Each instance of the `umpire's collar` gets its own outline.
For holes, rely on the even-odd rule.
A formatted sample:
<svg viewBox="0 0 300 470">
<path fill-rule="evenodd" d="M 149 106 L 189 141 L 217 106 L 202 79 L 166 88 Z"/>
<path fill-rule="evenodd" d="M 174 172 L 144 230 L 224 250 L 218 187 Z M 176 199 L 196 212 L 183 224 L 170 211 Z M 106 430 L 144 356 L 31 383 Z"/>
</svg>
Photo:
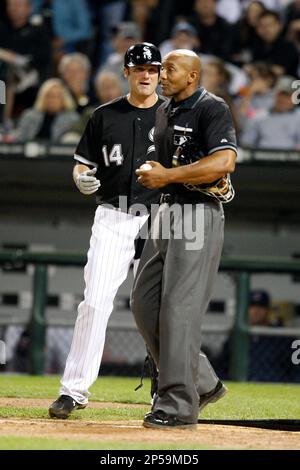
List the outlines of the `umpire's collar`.
<svg viewBox="0 0 300 470">
<path fill-rule="evenodd" d="M 204 87 L 199 87 L 193 94 L 187 98 L 179 102 L 175 102 L 173 98 L 167 103 L 164 106 L 164 110 L 167 115 L 169 115 L 170 114 L 172 110 L 193 109 L 199 101 L 201 101 L 207 92 Z"/>
</svg>

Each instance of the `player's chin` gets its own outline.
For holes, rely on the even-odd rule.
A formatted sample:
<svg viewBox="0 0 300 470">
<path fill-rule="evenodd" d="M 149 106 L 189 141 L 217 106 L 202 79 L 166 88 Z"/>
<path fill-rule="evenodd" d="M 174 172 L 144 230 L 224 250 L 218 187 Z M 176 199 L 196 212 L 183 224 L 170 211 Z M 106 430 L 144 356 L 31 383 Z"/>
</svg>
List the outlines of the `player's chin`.
<svg viewBox="0 0 300 470">
<path fill-rule="evenodd" d="M 155 87 L 142 85 L 139 88 L 139 93 L 143 96 L 150 96 L 154 93 L 155 89 Z"/>
</svg>

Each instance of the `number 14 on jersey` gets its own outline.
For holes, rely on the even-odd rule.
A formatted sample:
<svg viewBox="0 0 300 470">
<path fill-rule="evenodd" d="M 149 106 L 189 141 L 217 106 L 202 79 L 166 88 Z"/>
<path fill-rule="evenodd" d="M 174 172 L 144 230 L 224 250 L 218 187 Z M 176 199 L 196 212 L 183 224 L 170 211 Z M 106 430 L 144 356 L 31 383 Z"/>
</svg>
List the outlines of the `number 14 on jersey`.
<svg viewBox="0 0 300 470">
<path fill-rule="evenodd" d="M 122 165 L 124 158 L 122 154 L 122 148 L 120 144 L 114 144 L 109 154 L 108 153 L 107 147 L 105 144 L 102 148 L 103 155 L 105 164 L 108 168 L 112 163 L 114 163 L 118 166 Z"/>
</svg>

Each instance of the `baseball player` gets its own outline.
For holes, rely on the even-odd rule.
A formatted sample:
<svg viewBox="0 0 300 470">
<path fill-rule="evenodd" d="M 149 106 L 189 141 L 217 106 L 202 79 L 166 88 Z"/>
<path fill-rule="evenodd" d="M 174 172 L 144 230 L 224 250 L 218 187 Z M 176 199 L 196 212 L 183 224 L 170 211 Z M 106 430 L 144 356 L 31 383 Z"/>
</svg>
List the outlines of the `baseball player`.
<svg viewBox="0 0 300 470">
<path fill-rule="evenodd" d="M 126 278 L 130 265 L 135 253 L 135 239 L 148 217 L 147 210 L 135 214 L 133 207 L 138 204 L 148 208 L 159 200 L 159 192 L 142 187 L 137 181 L 135 171 L 148 159 L 154 159 L 154 145 L 153 141 L 155 113 L 163 100 L 156 92 L 161 63 L 160 51 L 151 43 L 141 43 L 130 47 L 124 56 L 124 74 L 129 83 L 130 93 L 97 108 L 90 119 L 76 150 L 75 157 L 76 163 L 73 173 L 74 180 L 80 192 L 86 195 L 96 194 L 98 206 L 95 215 L 87 261 L 84 272 L 85 283 L 84 300 L 80 303 L 71 348 L 61 383 L 60 396 L 49 408 L 49 416 L 65 419 L 76 409 L 85 408 L 88 402 L 89 388 L 98 376 L 105 339 L 105 334 L 108 320 L 113 308 L 113 302 L 119 287 Z"/>
<path fill-rule="evenodd" d="M 153 189 L 161 188 L 163 192 L 159 211 L 153 220 L 152 235 L 146 242 L 141 258 L 134 284 L 132 298 L 132 309 L 139 329 L 159 369 L 158 382 L 158 392 L 151 409 L 144 419 L 144 426 L 158 428 L 195 427 L 200 409 L 210 402 L 214 402 L 224 394 L 224 385 L 217 379 L 206 357 L 201 363 L 201 328 L 203 317 L 209 303 L 215 278 L 218 270 L 223 241 L 224 214 L 221 202 L 228 202 L 234 197 L 229 174 L 234 171 L 236 156 L 236 138 L 232 120 L 228 107 L 223 100 L 207 92 L 203 87 L 199 87 L 201 66 L 199 57 L 189 50 L 177 50 L 169 53 L 163 60 L 160 78 L 163 94 L 173 99 L 161 105 L 157 112 L 154 140 L 159 161 L 148 162 L 152 167 L 150 171 L 137 170 L 139 182 L 145 187 Z M 196 239 L 195 245 L 191 245 L 191 221 L 196 225 L 194 232 Z M 201 394 L 204 387 L 207 393 Z"/>
</svg>

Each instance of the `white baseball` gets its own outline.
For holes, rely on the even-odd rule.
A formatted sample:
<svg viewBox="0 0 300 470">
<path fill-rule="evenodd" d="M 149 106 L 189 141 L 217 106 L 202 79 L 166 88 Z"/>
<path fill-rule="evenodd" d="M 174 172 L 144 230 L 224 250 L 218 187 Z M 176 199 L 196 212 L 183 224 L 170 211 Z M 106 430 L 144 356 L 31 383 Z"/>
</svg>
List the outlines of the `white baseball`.
<svg viewBox="0 0 300 470">
<path fill-rule="evenodd" d="M 140 170 L 147 171 L 151 170 L 152 168 L 152 166 L 150 164 L 146 163 L 142 165 L 141 164 Z"/>
</svg>

